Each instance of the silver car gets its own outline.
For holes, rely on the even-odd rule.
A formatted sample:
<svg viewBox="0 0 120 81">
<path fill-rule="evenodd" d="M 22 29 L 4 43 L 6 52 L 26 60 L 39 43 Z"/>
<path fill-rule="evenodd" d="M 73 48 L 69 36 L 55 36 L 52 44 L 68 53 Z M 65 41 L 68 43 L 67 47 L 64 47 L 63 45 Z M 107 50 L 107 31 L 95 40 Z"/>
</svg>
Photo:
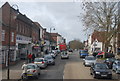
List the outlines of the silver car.
<svg viewBox="0 0 120 81">
<path fill-rule="evenodd" d="M 28 63 L 30 64 L 25 64 L 22 68 L 23 71 L 22 74 L 21 78 L 24 79 L 28 79 L 29 77 L 33 77 L 38 78 L 41 72 L 41 71 L 38 65 L 33 63 Z"/>
<path fill-rule="evenodd" d="M 66 51 L 66 54 L 64 51 L 61 55 L 61 59 L 66 59 L 64 58 L 69 59 L 69 55 Z"/>
<path fill-rule="evenodd" d="M 46 60 L 43 58 L 35 58 L 34 63 L 36 64 L 41 68 L 46 68 L 47 66 L 47 60 Z"/>
<path fill-rule="evenodd" d="M 115 60 L 117 61 L 114 61 L 112 70 L 116 72 L 116 73 L 120 73 L 120 60 Z"/>
<path fill-rule="evenodd" d="M 50 64 L 55 65 L 55 61 L 51 55 L 44 55 L 44 59 L 47 60 L 47 64 Z"/>
<path fill-rule="evenodd" d="M 86 56 L 83 63 L 85 66 L 91 66 L 91 65 L 96 63 L 96 58 L 93 56 Z"/>
<path fill-rule="evenodd" d="M 56 56 L 54 52 L 50 52 L 49 55 L 50 55 L 55 59 Z"/>
</svg>

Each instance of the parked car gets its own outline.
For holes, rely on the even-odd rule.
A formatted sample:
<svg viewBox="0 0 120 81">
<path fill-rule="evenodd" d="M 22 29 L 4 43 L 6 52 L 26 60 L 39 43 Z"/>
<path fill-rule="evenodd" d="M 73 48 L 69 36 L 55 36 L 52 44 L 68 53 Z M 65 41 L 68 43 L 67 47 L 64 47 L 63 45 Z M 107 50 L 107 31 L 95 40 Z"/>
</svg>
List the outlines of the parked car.
<svg viewBox="0 0 120 81">
<path fill-rule="evenodd" d="M 86 58 L 84 57 L 88 56 L 88 50 L 80 50 L 79 52 L 80 58 L 82 57 Z"/>
<path fill-rule="evenodd" d="M 56 54 L 54 52 L 49 52 L 49 53 L 55 60 Z"/>
<path fill-rule="evenodd" d="M 113 62 L 117 59 L 114 58 L 108 58 L 104 60 L 104 64 L 105 62 L 109 68 L 110 69 L 112 69 Z"/>
<path fill-rule="evenodd" d="M 73 50 L 71 49 L 67 50 L 70 52 L 73 52 Z"/>
<path fill-rule="evenodd" d="M 116 73 L 120 73 L 120 60 L 115 60 L 117 61 L 114 61 L 112 70 L 116 72 Z"/>
<path fill-rule="evenodd" d="M 66 59 L 64 58 L 69 59 L 69 54 L 66 52 L 62 52 L 61 55 L 61 59 Z"/>
<path fill-rule="evenodd" d="M 47 66 L 47 60 L 46 60 L 43 58 L 35 58 L 34 63 L 36 64 L 41 68 L 46 68 Z"/>
<path fill-rule="evenodd" d="M 38 79 L 39 75 L 40 75 L 41 71 L 38 65 L 33 63 L 28 63 L 30 64 L 26 64 L 22 69 L 23 70 L 21 78 L 24 79 L 29 79 L 30 77 L 34 78 L 33 77 Z"/>
<path fill-rule="evenodd" d="M 92 55 L 93 55 L 95 58 L 97 54 L 98 56 L 98 53 L 102 52 L 100 51 L 94 51 Z"/>
<path fill-rule="evenodd" d="M 93 56 L 86 56 L 83 63 L 85 66 L 91 66 L 91 65 L 96 63 L 96 58 Z"/>
<path fill-rule="evenodd" d="M 90 74 L 93 75 L 94 78 L 107 78 L 112 79 L 112 72 L 111 71 L 105 63 L 96 63 L 92 65 L 90 69 Z"/>
<path fill-rule="evenodd" d="M 50 64 L 55 65 L 55 61 L 51 55 L 44 55 L 44 59 L 47 60 L 47 64 Z"/>
<path fill-rule="evenodd" d="M 106 52 L 105 54 L 105 58 L 112 58 L 116 56 L 112 53 Z"/>
</svg>

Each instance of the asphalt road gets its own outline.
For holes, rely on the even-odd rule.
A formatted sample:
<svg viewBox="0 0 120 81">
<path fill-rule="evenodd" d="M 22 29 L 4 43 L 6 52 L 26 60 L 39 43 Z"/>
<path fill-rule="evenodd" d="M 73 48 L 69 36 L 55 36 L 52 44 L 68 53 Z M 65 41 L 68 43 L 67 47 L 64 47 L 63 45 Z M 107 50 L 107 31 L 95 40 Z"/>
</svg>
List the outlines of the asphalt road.
<svg viewBox="0 0 120 81">
<path fill-rule="evenodd" d="M 94 79 L 90 74 L 90 67 L 85 67 L 83 64 L 83 60 L 80 58 L 79 57 L 78 51 L 76 51 L 69 55 L 70 58 L 68 59 L 61 59 L 59 54 L 58 56 L 57 56 L 55 60 L 56 64 L 55 65 L 51 65 L 46 68 L 47 69 L 43 69 L 41 70 L 41 74 L 39 78 L 40 79 Z M 10 79 L 20 79 L 21 71 L 22 73 L 21 67 L 24 61 L 22 61 L 16 65 L 11 67 L 10 70 Z M 6 79 L 6 72 L 7 72 L 5 68 L 2 73 L 3 77 L 3 79 Z M 120 77 L 120 75 L 116 75 L 113 71 L 113 79 L 116 79 Z"/>
</svg>

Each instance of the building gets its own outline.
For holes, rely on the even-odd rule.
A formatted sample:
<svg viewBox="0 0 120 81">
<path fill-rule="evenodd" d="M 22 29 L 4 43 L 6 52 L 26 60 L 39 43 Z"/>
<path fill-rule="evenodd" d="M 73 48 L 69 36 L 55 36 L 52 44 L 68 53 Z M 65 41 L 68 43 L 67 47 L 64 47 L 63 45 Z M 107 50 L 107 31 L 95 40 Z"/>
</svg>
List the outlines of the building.
<svg viewBox="0 0 120 81">
<path fill-rule="evenodd" d="M 38 26 L 30 19 L 25 15 L 24 15 L 17 10 L 11 7 L 7 1 L 0 9 L 1 10 L 0 13 L 2 13 L 2 15 L 0 19 L 2 19 L 1 22 L 2 26 L 2 30 L 0 30 L 2 33 L 0 34 L 2 38 L 1 37 L 2 45 L 2 64 L 6 65 L 7 66 L 8 55 L 9 49 L 9 45 L 10 47 L 10 63 L 15 62 L 18 60 L 20 60 L 22 58 L 27 58 L 27 54 L 30 53 L 34 52 L 33 51 L 32 47 L 37 44 L 39 43 L 40 36 L 39 35 L 40 31 L 39 33 L 39 26 Z"/>
<path fill-rule="evenodd" d="M 7 62 L 8 58 L 7 60 L 9 49 L 9 44 L 10 46 L 10 63 L 15 61 L 16 59 L 16 25 L 14 24 L 16 20 L 17 13 L 18 11 L 10 7 L 12 6 L 8 5 L 10 4 L 6 2 L 0 9 L 1 9 L 1 12 L 0 13 L 2 13 L 2 64 L 6 65 L 7 67 Z"/>
<path fill-rule="evenodd" d="M 36 24 L 36 22 L 33 22 L 32 31 L 32 53 L 37 54 L 39 51 L 40 53 L 40 29 L 39 25 Z"/>
<path fill-rule="evenodd" d="M 117 54 L 120 55 L 120 2 L 118 2 L 118 9 L 119 9 L 118 13 L 119 17 L 118 25 L 117 29 L 118 27 L 117 39 Z M 120 56 L 119 55 L 119 57 L 120 57 Z"/>
<path fill-rule="evenodd" d="M 58 46 L 60 45 L 58 44 L 65 43 L 66 43 L 65 37 L 64 39 L 60 34 L 56 33 L 51 33 L 51 35 L 54 40 L 55 42 L 56 40 L 56 46 L 58 49 L 59 47 Z"/>
</svg>

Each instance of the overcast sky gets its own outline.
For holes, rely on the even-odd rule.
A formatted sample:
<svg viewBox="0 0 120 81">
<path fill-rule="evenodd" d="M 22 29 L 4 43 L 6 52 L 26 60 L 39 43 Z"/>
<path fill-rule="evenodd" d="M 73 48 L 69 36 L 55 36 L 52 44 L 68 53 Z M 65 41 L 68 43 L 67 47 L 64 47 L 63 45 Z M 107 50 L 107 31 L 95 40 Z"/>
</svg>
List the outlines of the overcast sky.
<svg viewBox="0 0 120 81">
<path fill-rule="evenodd" d="M 83 27 L 84 29 L 81 19 L 82 18 L 80 14 L 81 13 L 83 12 L 82 7 L 82 6 L 81 2 L 9 2 L 11 6 L 12 5 L 14 4 L 18 5 L 19 9 L 19 11 L 23 14 L 24 14 L 33 21 L 38 22 L 42 25 L 43 28 L 47 28 L 47 31 L 50 31 L 51 26 L 52 27 L 56 29 L 57 30 L 52 30 L 52 32 L 57 32 L 63 36 L 65 39 L 66 37 L 67 42 L 68 42 L 74 39 L 81 39 L 79 40 L 83 41 L 87 39 L 87 35 L 86 37 L 85 32 L 83 32 Z M 6 2 L 1 2 L 0 4 L 0 8 L 4 3 Z M 14 8 L 16 8 L 15 5 Z"/>
</svg>

